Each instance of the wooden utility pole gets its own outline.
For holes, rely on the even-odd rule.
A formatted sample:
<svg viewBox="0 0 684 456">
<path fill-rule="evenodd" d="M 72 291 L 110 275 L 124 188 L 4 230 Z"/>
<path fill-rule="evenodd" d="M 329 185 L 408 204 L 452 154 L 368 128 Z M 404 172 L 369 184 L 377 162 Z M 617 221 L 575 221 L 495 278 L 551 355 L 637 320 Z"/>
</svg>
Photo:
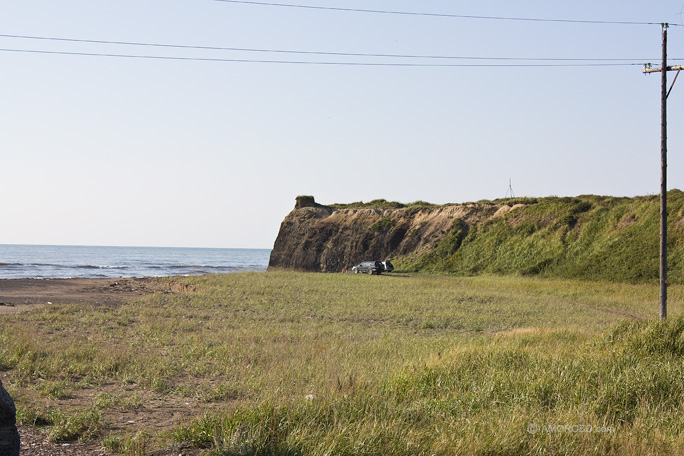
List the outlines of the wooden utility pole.
<svg viewBox="0 0 684 456">
<path fill-rule="evenodd" d="M 649 64 L 644 70 L 644 73 L 650 73 L 661 72 L 661 167 L 660 222 L 660 318 L 664 320 L 667 316 L 667 217 L 668 216 L 667 209 L 667 100 L 669 93 L 667 86 L 667 71 L 677 70 L 680 71 L 684 66 L 667 67 L 667 34 L 668 24 L 662 24 L 662 66 L 659 68 L 651 68 Z"/>
</svg>

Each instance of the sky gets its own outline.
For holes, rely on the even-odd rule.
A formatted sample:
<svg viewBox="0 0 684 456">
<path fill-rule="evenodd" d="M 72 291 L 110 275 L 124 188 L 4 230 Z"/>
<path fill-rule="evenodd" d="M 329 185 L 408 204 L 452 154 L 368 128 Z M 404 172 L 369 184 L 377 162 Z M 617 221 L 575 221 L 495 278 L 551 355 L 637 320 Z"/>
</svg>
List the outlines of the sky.
<svg viewBox="0 0 684 456">
<path fill-rule="evenodd" d="M 510 182 L 515 196 L 639 195 L 658 194 L 660 184 L 660 74 L 643 75 L 641 63 L 661 64 L 661 22 L 669 22 L 669 64 L 684 64 L 684 0 L 473 1 L 445 0 L 275 0 L 271 3 L 453 15 L 656 23 L 639 25 L 504 20 L 374 13 L 201 0 L 25 0 L 0 2 L 0 186 L 0 244 L 44 244 L 272 248 L 282 219 L 293 208 L 296 195 L 312 195 L 322 204 L 388 199 L 403 202 L 458 203 L 506 197 Z M 684 79 L 676 82 L 669 100 L 669 188 L 684 188 Z M 21 38 L 17 36 L 134 43 L 307 52 L 311 54 L 142 46 Z M 480 60 L 321 55 L 316 52 L 457 57 L 597 60 Z M 527 65 L 531 64 L 632 63 L 620 66 L 423 66 L 419 65 Z M 344 65 L 340 63 L 409 63 L 414 66 Z M 319 64 L 267 63 L 262 61 L 315 62 Z"/>
</svg>

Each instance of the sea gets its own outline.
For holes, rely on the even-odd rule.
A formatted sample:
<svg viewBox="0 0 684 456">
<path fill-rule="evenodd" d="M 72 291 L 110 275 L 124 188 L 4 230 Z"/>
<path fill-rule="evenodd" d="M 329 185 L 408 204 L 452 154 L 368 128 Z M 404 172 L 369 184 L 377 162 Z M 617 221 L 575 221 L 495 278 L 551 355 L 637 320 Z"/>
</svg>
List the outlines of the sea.
<svg viewBox="0 0 684 456">
<path fill-rule="evenodd" d="M 161 247 L 116 247 L 94 246 L 32 245 L 0 245 L 0 279 L 35 278 L 47 279 L 56 278 L 100 278 L 189 276 L 220 273 L 230 273 L 252 271 L 265 271 L 268 265 L 271 249 L 191 248 Z"/>
</svg>

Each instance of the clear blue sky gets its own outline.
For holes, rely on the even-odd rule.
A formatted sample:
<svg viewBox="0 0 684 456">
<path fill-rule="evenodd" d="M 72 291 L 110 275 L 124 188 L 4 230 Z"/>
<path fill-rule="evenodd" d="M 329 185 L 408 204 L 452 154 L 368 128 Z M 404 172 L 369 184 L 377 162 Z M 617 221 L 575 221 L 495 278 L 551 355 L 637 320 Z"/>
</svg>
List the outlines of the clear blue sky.
<svg viewBox="0 0 684 456">
<path fill-rule="evenodd" d="M 643 75 L 641 66 L 575 67 L 415 67 L 312 65 L 121 58 L 2 51 L 0 129 L 1 243 L 237 247 L 272 247 L 282 218 L 290 211 L 298 194 L 312 194 L 321 203 L 364 201 L 380 198 L 400 201 L 463 202 L 504 197 L 510 177 L 516 196 L 600 194 L 622 196 L 654 194 L 659 192 L 660 118 L 660 75 Z M 261 49 L 384 54 L 490 57 L 631 59 L 660 65 L 661 27 L 464 19 L 364 13 L 236 4 L 209 0 L 24 0 L 0 3 L 0 34 L 115 41 Z M 290 4 L 487 16 L 683 23 L 684 0 L 531 1 L 289 0 Z M 397 63 L 517 63 L 505 61 L 438 60 L 307 55 L 144 47 L 1 37 L 0 49 L 227 59 Z M 684 188 L 683 152 L 684 80 L 680 78 L 669 99 L 670 188 Z M 684 27 L 669 28 L 669 58 L 684 58 Z"/>
</svg>

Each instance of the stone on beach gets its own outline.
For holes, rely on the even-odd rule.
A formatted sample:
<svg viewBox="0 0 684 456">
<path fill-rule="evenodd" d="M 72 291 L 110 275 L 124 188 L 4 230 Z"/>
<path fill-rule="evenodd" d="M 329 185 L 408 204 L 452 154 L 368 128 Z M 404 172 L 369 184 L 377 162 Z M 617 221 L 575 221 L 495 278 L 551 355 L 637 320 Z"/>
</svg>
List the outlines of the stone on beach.
<svg viewBox="0 0 684 456">
<path fill-rule="evenodd" d="M 16 409 L 12 398 L 4 388 L 0 380 L 0 454 L 8 456 L 18 456 L 20 447 L 20 439 L 16 425 Z"/>
</svg>

